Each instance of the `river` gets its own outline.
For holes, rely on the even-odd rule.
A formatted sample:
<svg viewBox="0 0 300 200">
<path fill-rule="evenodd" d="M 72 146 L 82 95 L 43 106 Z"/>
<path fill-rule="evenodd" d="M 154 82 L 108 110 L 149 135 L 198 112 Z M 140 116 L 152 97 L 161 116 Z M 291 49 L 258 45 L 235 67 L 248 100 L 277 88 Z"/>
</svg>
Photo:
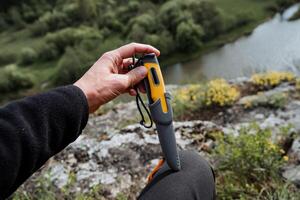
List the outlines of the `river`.
<svg viewBox="0 0 300 200">
<path fill-rule="evenodd" d="M 227 44 L 221 48 L 202 56 L 195 60 L 185 63 L 181 63 L 163 68 L 164 79 L 167 84 L 181 84 L 198 82 L 204 80 L 208 80 L 219 77 L 230 79 L 243 76 L 251 76 L 253 73 L 273 70 L 288 71 L 299 73 L 300 69 L 300 20 L 292 21 L 293 22 L 287 20 L 300 8 L 300 3 L 289 8 L 282 14 L 277 14 L 270 20 L 260 25 L 253 31 L 251 35 L 242 37 L 234 42 Z"/>
</svg>

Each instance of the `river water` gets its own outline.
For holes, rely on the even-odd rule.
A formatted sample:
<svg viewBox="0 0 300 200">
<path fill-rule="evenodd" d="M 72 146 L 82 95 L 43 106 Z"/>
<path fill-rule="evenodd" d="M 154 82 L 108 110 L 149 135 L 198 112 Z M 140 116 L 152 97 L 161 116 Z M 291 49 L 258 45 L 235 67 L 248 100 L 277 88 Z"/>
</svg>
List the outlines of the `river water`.
<svg viewBox="0 0 300 200">
<path fill-rule="evenodd" d="M 221 48 L 202 56 L 198 59 L 185 63 L 181 63 L 163 68 L 164 79 L 167 84 L 176 84 L 193 83 L 214 78 L 221 77 L 226 79 L 230 79 L 243 76 L 251 76 L 253 73 L 273 70 L 300 72 L 300 20 L 290 22 L 288 19 L 300 8 L 300 3 L 289 8 L 282 14 L 277 14 L 270 20 L 260 25 L 253 31 L 251 35 L 242 37 L 235 42 L 227 44 Z"/>
</svg>

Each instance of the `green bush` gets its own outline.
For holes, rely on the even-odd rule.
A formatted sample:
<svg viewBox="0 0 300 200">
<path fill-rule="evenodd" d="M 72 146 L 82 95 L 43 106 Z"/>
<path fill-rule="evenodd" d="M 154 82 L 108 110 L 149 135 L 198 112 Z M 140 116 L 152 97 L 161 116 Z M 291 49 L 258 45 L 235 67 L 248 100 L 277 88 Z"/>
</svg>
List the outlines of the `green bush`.
<svg viewBox="0 0 300 200">
<path fill-rule="evenodd" d="M 6 16 L 4 14 L 0 13 L 0 31 L 2 31 L 6 29 L 7 29 L 8 25 L 4 18 Z"/>
<path fill-rule="evenodd" d="M 66 50 L 65 54 L 63 56 L 59 61 L 57 69 L 53 76 L 51 81 L 53 85 L 57 86 L 58 85 L 62 85 L 74 83 L 77 79 L 81 77 L 92 63 L 91 64 L 91 59 L 89 54 L 79 49 L 74 49 L 70 47 L 69 46 Z"/>
<path fill-rule="evenodd" d="M 208 40 L 219 34 L 223 31 L 224 24 L 223 19 L 221 13 L 221 11 L 217 9 L 217 8 L 213 2 L 205 1 L 200 1 L 194 0 L 196 1 L 190 1 L 192 2 L 188 5 L 189 11 L 190 9 L 194 20 L 196 24 L 200 24 L 203 28 L 205 33 L 205 39 Z"/>
<path fill-rule="evenodd" d="M 42 43 L 39 47 L 37 51 L 38 51 L 39 59 L 43 61 L 48 61 L 53 60 L 59 56 L 59 53 L 56 47 L 53 43 L 49 43 L 51 44 L 44 42 L 46 43 Z"/>
<path fill-rule="evenodd" d="M 18 63 L 21 65 L 27 65 L 31 64 L 37 60 L 38 56 L 37 52 L 34 49 L 30 48 L 23 48 L 20 53 Z"/>
<path fill-rule="evenodd" d="M 171 34 L 167 31 L 163 31 L 160 35 L 156 34 L 147 34 L 145 37 L 144 42 L 153 46 L 157 47 L 161 52 L 161 56 L 167 55 L 173 52 L 175 48 L 174 43 L 175 43 Z"/>
<path fill-rule="evenodd" d="M 47 23 L 39 21 L 36 22 L 28 27 L 29 31 L 30 31 L 32 36 L 40 36 L 44 35 L 49 31 L 49 27 L 48 27 Z"/>
<path fill-rule="evenodd" d="M 8 52 L 4 51 L 0 53 L 0 67 L 2 64 L 2 66 L 12 63 L 16 62 L 17 57 L 16 53 Z"/>
<path fill-rule="evenodd" d="M 238 27 L 243 26 L 248 24 L 254 20 L 253 17 L 254 16 L 256 15 L 254 13 L 244 12 L 240 12 L 242 13 L 238 13 L 236 17 L 235 26 L 236 27 Z"/>
<path fill-rule="evenodd" d="M 254 124 L 250 126 L 242 128 L 239 132 L 238 136 L 217 134 L 216 136 L 217 146 L 214 152 L 214 157 L 217 162 L 216 175 L 217 173 L 217 193 L 219 199 L 269 199 L 270 195 L 281 191 L 280 194 L 285 193 L 290 193 L 290 196 L 298 196 L 291 184 L 285 188 L 285 191 L 282 190 L 287 184 L 281 176 L 280 173 L 281 168 L 288 158 L 282 155 L 286 154 L 276 142 L 271 140 L 272 133 L 270 129 L 261 129 L 258 125 Z M 277 199 L 274 195 L 271 199 Z"/>
<path fill-rule="evenodd" d="M 25 27 L 25 23 L 22 18 L 22 14 L 21 16 L 20 11 L 15 7 L 13 7 L 8 11 L 9 15 L 9 20 L 14 24 L 15 28 L 20 29 L 24 27 Z"/>
<path fill-rule="evenodd" d="M 56 49 L 59 53 L 63 53 L 66 47 L 70 46 L 74 46 L 75 44 L 79 44 L 82 40 L 87 39 L 101 40 L 102 36 L 100 31 L 94 28 L 85 26 L 82 26 L 78 28 L 66 28 L 54 33 L 50 33 L 46 35 L 45 43 L 54 45 Z"/>
<path fill-rule="evenodd" d="M 83 20 L 87 20 L 97 16 L 95 1 L 93 0 L 77 0 L 76 2 L 78 7 L 76 8 L 78 8 L 77 13 L 78 11 L 78 16 Z"/>
<path fill-rule="evenodd" d="M 164 4 L 161 7 L 159 11 L 159 18 L 163 26 L 167 28 L 174 36 L 176 32 L 176 28 L 180 21 L 180 18 L 179 13 L 183 12 L 182 11 L 182 6 L 181 8 L 182 2 L 180 1 L 169 1 Z"/>
<path fill-rule="evenodd" d="M 201 47 L 202 43 L 202 41 L 201 40 L 204 35 L 204 31 L 202 27 L 201 26 L 196 24 L 192 21 L 186 21 L 188 22 L 183 22 L 178 25 L 176 32 L 176 39 L 177 45 L 180 50 L 187 51 L 191 51 Z"/>
<path fill-rule="evenodd" d="M 22 74 L 21 72 L 17 71 L 16 67 L 12 65 L 13 66 L 9 66 L 0 70 L 0 91 L 3 95 L 3 93 L 7 93 L 16 92 L 22 89 L 27 89 L 32 87 L 33 85 L 33 83 L 31 79 L 28 75 Z"/>
</svg>

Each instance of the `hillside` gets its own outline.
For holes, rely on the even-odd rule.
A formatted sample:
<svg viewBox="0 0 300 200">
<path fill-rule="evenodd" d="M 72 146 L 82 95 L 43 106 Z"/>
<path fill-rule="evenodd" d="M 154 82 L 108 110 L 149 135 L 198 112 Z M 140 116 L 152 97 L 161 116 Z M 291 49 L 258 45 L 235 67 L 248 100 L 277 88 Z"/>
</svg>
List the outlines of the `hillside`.
<svg viewBox="0 0 300 200">
<path fill-rule="evenodd" d="M 149 43 L 159 48 L 162 53 L 161 60 L 164 65 L 194 58 L 205 52 L 229 42 L 250 31 L 259 23 L 271 16 L 273 12 L 294 2 L 293 0 L 286 1 L 282 0 L 267 0 L 263 1 L 251 0 L 210 0 L 204 1 L 190 0 L 186 1 L 172 0 L 148 0 L 143 2 L 132 0 L 128 1 L 104 0 L 100 1 L 90 0 L 73 0 L 63 1 L 59 0 L 45 1 L 25 0 L 21 1 L 10 1 L 2 4 L 0 11 L 0 77 L 0 92 L 5 95 L 1 96 L 1 101 L 30 94 L 59 85 L 72 83 L 104 52 L 131 41 Z"/>
<path fill-rule="evenodd" d="M 195 151 L 207 159 L 214 168 L 216 175 L 217 197 L 223 200 L 237 199 L 280 200 L 298 200 L 300 184 L 300 128 L 299 124 L 300 116 L 300 78 L 290 73 L 272 72 L 264 74 L 256 74 L 250 79 L 246 78 L 227 82 L 221 79 L 212 80 L 206 85 L 190 85 L 174 87 L 169 89 L 174 97 L 173 108 L 175 115 L 174 121 L 175 132 L 179 149 Z M 138 124 L 139 115 L 135 102 L 115 104 L 109 104 L 101 108 L 96 114 L 90 115 L 90 120 L 82 135 L 72 144 L 53 158 L 38 172 L 25 183 L 15 194 L 13 200 L 25 199 L 30 200 L 74 199 L 78 200 L 87 199 L 105 199 L 128 200 L 135 199 L 146 183 L 147 174 L 153 169 L 161 156 L 160 144 L 154 129 L 145 129 Z"/>
</svg>

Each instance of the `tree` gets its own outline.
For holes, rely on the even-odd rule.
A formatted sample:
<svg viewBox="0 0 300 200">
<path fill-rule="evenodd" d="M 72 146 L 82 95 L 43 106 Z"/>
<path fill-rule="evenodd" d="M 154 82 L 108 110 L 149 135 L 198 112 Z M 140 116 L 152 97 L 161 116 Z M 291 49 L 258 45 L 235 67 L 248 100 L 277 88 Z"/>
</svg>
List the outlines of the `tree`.
<svg viewBox="0 0 300 200">
<path fill-rule="evenodd" d="M 199 25 L 195 24 L 193 21 L 189 20 L 190 21 L 182 22 L 177 26 L 176 33 L 176 39 L 177 45 L 180 50 L 189 51 L 191 51 L 201 47 L 202 43 L 202 37 L 204 36 L 204 32 L 203 28 Z"/>
<path fill-rule="evenodd" d="M 97 15 L 96 6 L 94 0 L 77 0 L 78 11 L 79 17 L 83 20 L 87 20 L 91 18 L 96 16 Z"/>
</svg>

